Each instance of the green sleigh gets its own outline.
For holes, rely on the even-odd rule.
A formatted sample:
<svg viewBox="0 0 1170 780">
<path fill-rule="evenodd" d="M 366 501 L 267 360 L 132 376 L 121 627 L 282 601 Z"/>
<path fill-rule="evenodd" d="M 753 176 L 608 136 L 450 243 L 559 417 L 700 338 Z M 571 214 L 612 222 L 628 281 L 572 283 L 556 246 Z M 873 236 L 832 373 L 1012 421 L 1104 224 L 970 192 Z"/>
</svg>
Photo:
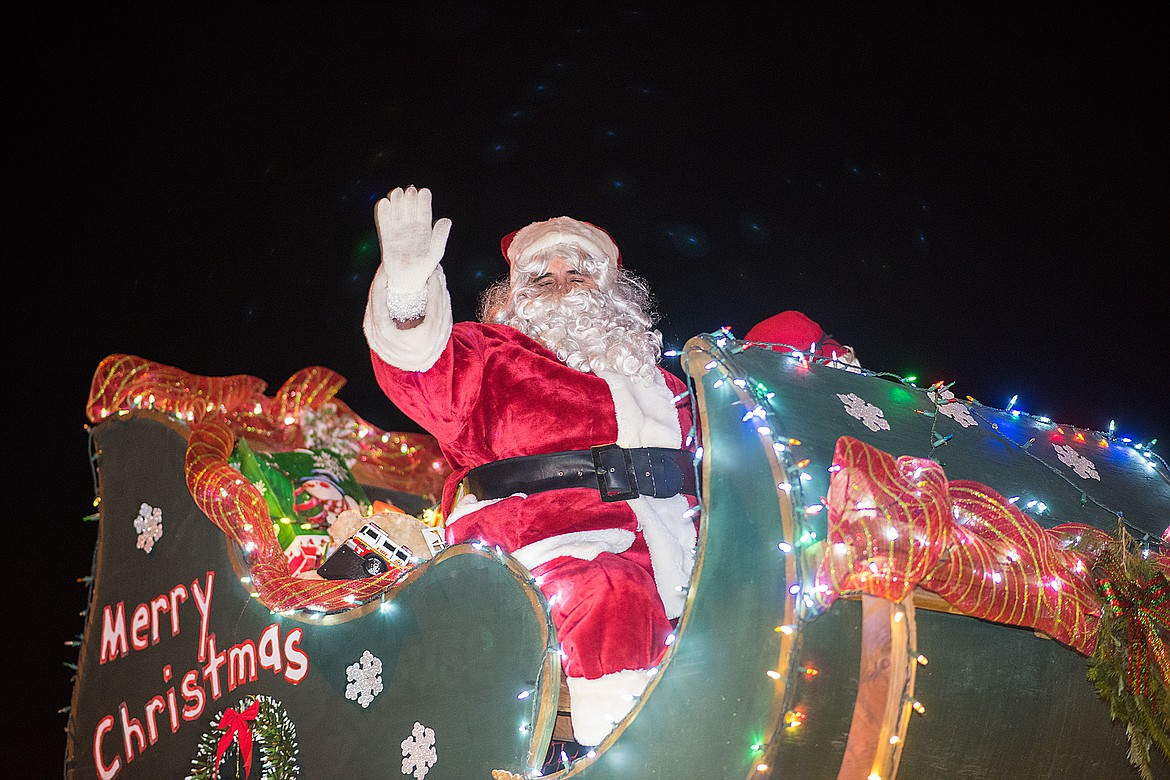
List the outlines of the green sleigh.
<svg viewBox="0 0 1170 780">
<path fill-rule="evenodd" d="M 255 377 L 202 378 L 130 356 L 112 355 L 96 371 L 89 407 L 100 487 L 100 530 L 68 731 L 65 777 L 426 778 L 735 779 L 1170 777 L 1166 754 L 1166 583 L 1170 473 L 1157 454 L 1112 436 L 955 398 L 949 390 L 833 367 L 715 333 L 692 337 L 680 358 L 698 423 L 701 526 L 695 567 L 675 639 L 646 692 L 603 744 L 586 756 L 546 766 L 561 690 L 556 638 L 543 597 L 519 562 L 486 545 L 458 545 L 417 566 L 362 580 L 311 582 L 289 577 L 262 497 L 228 462 L 236 438 L 303 447 L 303 412 L 331 406 L 352 420 L 361 444 L 356 475 L 371 496 L 432 502 L 442 472 L 427 437 L 377 432 L 335 397 L 344 380 L 324 369 L 306 369 L 269 397 Z M 929 472 L 898 496 L 866 506 L 849 496 L 875 475 L 906 474 Z M 1023 537 L 979 531 L 979 511 L 957 498 L 979 494 Z M 162 528 L 145 545 L 133 522 L 149 509 Z"/>
</svg>

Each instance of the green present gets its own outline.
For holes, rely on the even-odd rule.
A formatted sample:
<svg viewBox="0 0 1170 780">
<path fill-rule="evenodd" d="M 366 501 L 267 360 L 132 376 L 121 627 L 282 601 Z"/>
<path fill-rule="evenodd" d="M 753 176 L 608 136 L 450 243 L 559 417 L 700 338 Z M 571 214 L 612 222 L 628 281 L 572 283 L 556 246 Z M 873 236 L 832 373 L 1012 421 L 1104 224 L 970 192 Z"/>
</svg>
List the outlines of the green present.
<svg viewBox="0 0 1170 780">
<path fill-rule="evenodd" d="M 256 452 L 241 437 L 232 455 L 231 464 L 259 489 L 267 502 L 278 540 L 295 569 L 294 574 L 316 569 L 329 554 L 329 528 L 338 515 L 347 510 L 357 510 L 367 515 L 372 503 L 340 455 L 328 449 L 317 448 L 280 452 Z"/>
</svg>

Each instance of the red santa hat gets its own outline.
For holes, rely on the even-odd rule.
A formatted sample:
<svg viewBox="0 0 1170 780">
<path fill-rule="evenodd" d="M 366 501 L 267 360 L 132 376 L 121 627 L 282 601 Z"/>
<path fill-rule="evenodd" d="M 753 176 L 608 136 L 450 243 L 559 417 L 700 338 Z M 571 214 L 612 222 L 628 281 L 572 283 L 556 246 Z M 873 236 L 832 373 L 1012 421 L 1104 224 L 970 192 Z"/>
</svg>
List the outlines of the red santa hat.
<svg viewBox="0 0 1170 780">
<path fill-rule="evenodd" d="M 753 326 L 745 336 L 745 340 L 751 342 L 761 342 L 778 345 L 772 348 L 782 351 L 797 351 L 816 354 L 831 359 L 834 353 L 838 356 L 843 356 L 845 351 L 841 344 L 830 336 L 826 335 L 819 324 L 799 311 L 789 310 L 772 316 Z"/>
<path fill-rule="evenodd" d="M 585 252 L 595 257 L 607 260 L 612 268 L 620 268 L 622 264 L 620 252 L 612 237 L 604 230 L 590 223 L 562 216 L 531 224 L 507 235 L 501 241 L 501 250 L 510 266 L 518 259 L 527 257 L 541 250 L 557 244 L 572 243 L 579 245 Z"/>
</svg>

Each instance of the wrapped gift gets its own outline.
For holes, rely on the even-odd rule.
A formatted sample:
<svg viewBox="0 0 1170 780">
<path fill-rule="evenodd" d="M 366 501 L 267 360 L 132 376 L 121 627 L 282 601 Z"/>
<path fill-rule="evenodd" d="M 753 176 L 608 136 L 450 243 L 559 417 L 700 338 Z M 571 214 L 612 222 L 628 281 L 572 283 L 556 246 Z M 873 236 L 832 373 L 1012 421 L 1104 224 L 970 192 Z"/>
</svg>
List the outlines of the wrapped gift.
<svg viewBox="0 0 1170 780">
<path fill-rule="evenodd" d="M 289 560 L 292 573 L 297 574 L 315 570 L 328 558 L 330 541 L 329 527 L 343 511 L 352 510 L 368 513 L 371 501 L 340 455 L 328 449 L 316 448 L 277 452 L 260 452 L 252 449 L 242 437 L 233 452 L 232 465 L 259 489 L 267 502 L 277 538 Z"/>
</svg>

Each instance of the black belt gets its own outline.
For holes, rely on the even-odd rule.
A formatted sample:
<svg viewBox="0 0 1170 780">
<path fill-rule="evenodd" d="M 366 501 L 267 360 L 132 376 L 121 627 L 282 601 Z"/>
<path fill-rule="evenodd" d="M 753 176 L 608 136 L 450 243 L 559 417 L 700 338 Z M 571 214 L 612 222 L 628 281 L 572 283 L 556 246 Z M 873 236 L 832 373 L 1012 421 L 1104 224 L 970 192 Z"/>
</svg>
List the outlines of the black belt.
<svg viewBox="0 0 1170 780">
<path fill-rule="evenodd" d="M 603 501 L 612 502 L 631 499 L 642 495 L 663 498 L 680 494 L 697 495 L 693 454 L 686 450 L 653 447 L 628 449 L 612 444 L 583 450 L 503 459 L 472 468 L 464 478 L 465 491 L 482 500 L 507 497 L 516 493 L 531 494 L 550 490 L 584 487 L 599 490 Z"/>
</svg>

